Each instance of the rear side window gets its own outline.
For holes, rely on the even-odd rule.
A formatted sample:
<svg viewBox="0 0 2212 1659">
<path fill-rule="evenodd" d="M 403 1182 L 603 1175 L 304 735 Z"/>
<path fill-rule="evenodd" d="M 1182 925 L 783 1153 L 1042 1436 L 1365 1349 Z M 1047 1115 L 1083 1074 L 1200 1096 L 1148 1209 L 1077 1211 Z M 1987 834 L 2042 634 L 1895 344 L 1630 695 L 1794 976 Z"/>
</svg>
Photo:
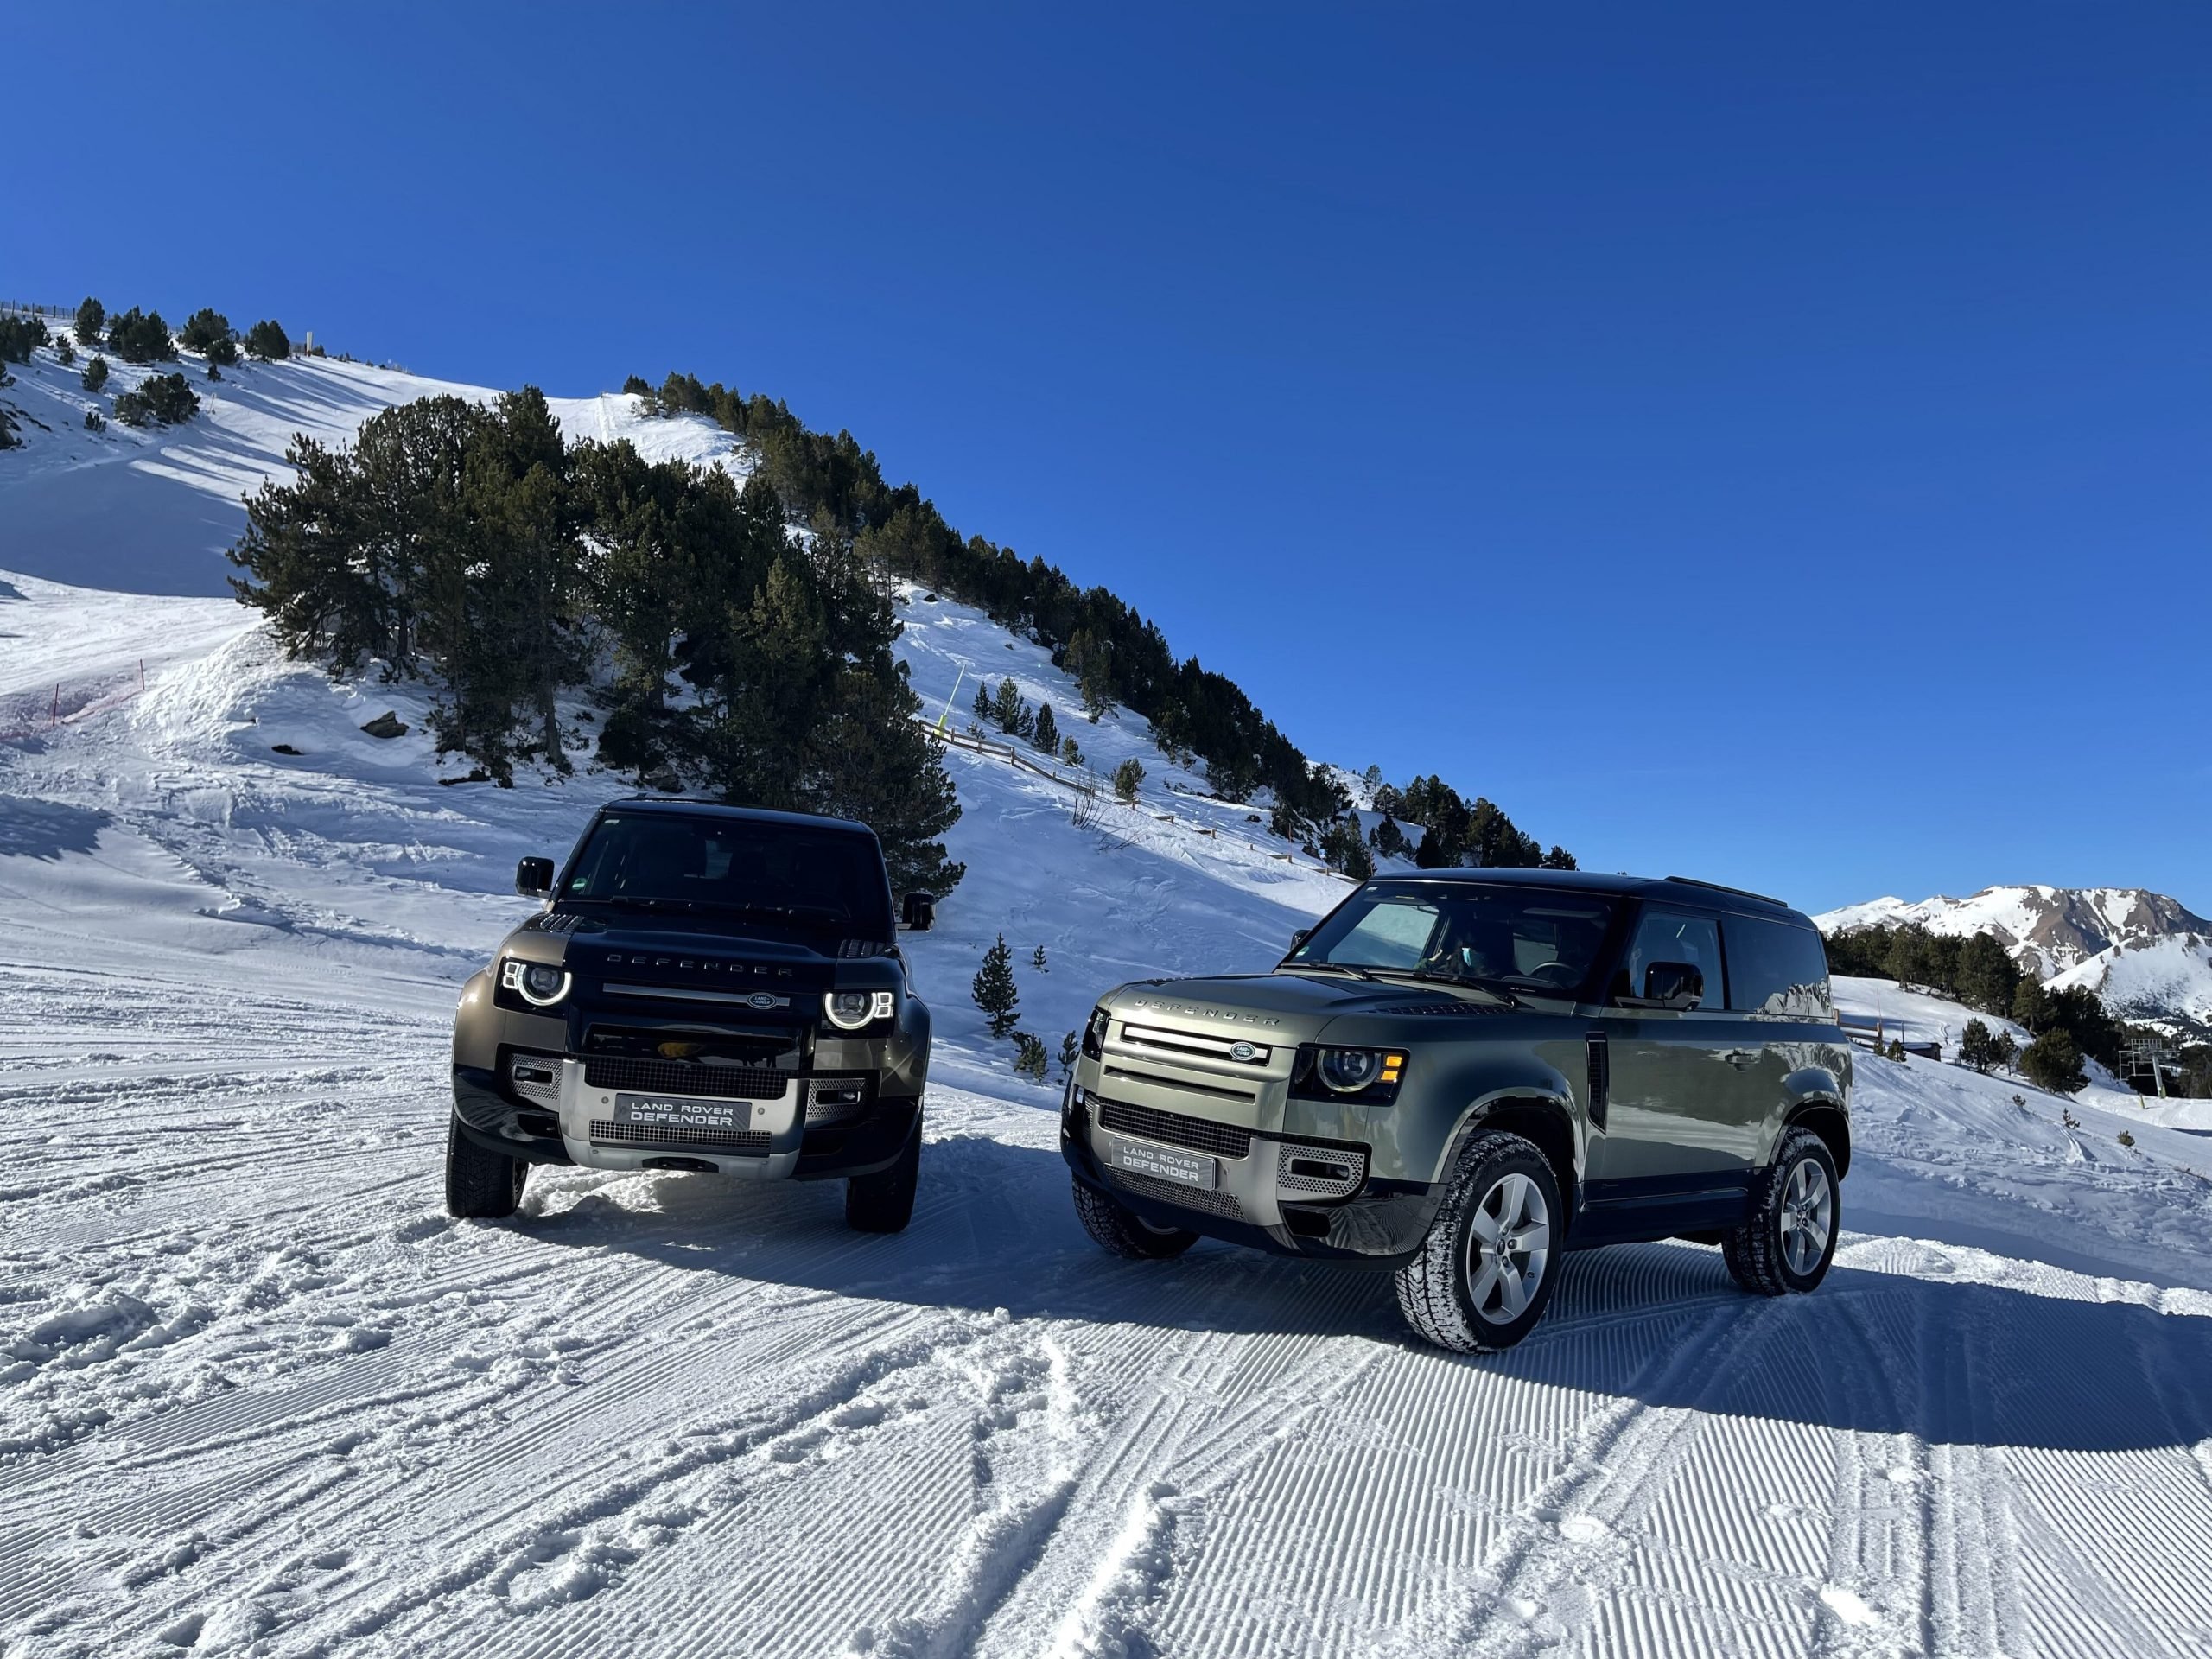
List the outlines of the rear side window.
<svg viewBox="0 0 2212 1659">
<path fill-rule="evenodd" d="M 1622 968 L 1617 972 L 1612 994 L 1617 996 L 1646 995 L 1648 969 L 1656 963 L 1681 963 L 1697 969 L 1702 979 L 1702 993 L 1696 1007 L 1708 1011 L 1720 1008 L 1723 978 L 1719 940 L 1714 920 L 1711 917 L 1647 907 L 1640 917 Z"/>
<path fill-rule="evenodd" d="M 1827 960 L 1820 934 L 1809 927 L 1729 914 L 1723 918 L 1723 932 L 1727 956 L 1729 1007 L 1744 1013 L 1823 1020 L 1832 1015 Z"/>
</svg>

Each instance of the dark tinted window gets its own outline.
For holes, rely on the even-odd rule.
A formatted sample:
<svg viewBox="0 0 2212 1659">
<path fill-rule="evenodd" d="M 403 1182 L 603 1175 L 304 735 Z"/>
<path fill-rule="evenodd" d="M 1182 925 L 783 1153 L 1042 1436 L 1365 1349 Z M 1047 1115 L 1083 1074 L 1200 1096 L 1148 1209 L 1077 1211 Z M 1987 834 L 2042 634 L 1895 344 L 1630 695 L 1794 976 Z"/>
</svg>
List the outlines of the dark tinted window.
<svg viewBox="0 0 2212 1659">
<path fill-rule="evenodd" d="M 1818 932 L 1811 928 L 1730 914 L 1722 919 L 1729 972 L 1729 1007 L 1747 1013 L 1826 1020 L 1832 1013 L 1824 945 Z"/>
<path fill-rule="evenodd" d="M 1494 980 L 1530 990 L 1571 993 L 1588 978 L 1613 909 L 1611 900 L 1582 894 L 1455 882 L 1394 881 L 1370 884 L 1330 915 L 1288 958 L 1290 964 L 1333 963 L 1468 980 Z"/>
<path fill-rule="evenodd" d="M 1616 976 L 1612 995 L 1646 995 L 1646 971 L 1655 963 L 1685 963 L 1698 969 L 1702 978 L 1702 991 L 1696 1007 L 1708 1010 L 1721 1008 L 1723 981 L 1719 938 L 1715 921 L 1712 917 L 1647 907 L 1638 920 L 1622 971 Z"/>
<path fill-rule="evenodd" d="M 888 941 L 894 934 L 880 851 L 873 839 L 855 833 L 799 825 L 650 813 L 610 813 L 597 823 L 582 849 L 561 896 L 568 900 L 621 902 L 752 912 L 799 925 L 833 929 L 849 937 Z"/>
</svg>

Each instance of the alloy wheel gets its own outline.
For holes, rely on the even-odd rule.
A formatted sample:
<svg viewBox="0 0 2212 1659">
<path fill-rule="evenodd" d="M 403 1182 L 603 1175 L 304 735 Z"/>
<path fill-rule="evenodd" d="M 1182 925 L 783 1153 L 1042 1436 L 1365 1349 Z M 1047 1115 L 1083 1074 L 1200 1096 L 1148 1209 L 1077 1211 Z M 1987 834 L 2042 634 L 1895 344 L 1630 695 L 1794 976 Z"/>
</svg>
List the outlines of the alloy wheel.
<svg viewBox="0 0 2212 1659">
<path fill-rule="evenodd" d="M 1550 1241 L 1548 1211 L 1541 1189 L 1527 1175 L 1510 1172 L 1500 1177 L 1478 1199 L 1471 1217 L 1466 1270 L 1470 1299 L 1477 1313 L 1488 1323 L 1504 1325 L 1520 1318 L 1531 1303 L 1548 1268 Z"/>
<path fill-rule="evenodd" d="M 1783 1255 L 1791 1271 L 1802 1278 L 1814 1272 L 1823 1259 L 1834 1230 L 1834 1190 L 1826 1172 L 1816 1160 L 1806 1157 L 1792 1169 L 1785 1185 L 1779 1220 Z"/>
</svg>

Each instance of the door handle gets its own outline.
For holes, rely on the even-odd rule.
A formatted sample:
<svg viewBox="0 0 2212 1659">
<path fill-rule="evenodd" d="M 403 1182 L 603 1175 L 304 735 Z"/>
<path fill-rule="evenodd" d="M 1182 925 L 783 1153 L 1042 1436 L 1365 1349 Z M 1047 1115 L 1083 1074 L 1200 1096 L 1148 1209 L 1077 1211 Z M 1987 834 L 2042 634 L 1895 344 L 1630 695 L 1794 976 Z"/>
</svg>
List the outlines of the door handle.
<svg viewBox="0 0 2212 1659">
<path fill-rule="evenodd" d="M 1762 1051 L 1756 1049 L 1735 1049 L 1720 1052 L 1719 1057 L 1728 1064 L 1738 1069 L 1745 1069 L 1758 1063 L 1762 1057 Z"/>
</svg>

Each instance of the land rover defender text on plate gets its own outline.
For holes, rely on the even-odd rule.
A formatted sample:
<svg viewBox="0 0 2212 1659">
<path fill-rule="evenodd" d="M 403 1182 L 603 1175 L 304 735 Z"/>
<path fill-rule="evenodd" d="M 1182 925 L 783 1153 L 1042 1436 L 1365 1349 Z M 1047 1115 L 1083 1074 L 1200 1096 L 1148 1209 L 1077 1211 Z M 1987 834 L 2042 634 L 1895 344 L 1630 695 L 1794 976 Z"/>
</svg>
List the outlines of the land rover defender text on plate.
<svg viewBox="0 0 2212 1659">
<path fill-rule="evenodd" d="M 1823 1278 L 1838 1238 L 1840 1182 L 1849 1164 L 1850 1052 L 1832 1009 L 1823 943 L 1807 918 L 1776 900 L 1701 882 L 1485 868 L 1376 879 L 1357 888 L 1265 976 L 1130 984 L 1107 995 L 1091 1014 L 1063 1104 L 1062 1143 L 1081 1220 L 1099 1244 L 1125 1256 L 1168 1258 L 1204 1234 L 1297 1255 L 1395 1270 L 1401 1309 L 1424 1338 L 1463 1351 L 1509 1348 L 1541 1318 L 1563 1249 L 1678 1236 L 1720 1246 L 1738 1283 L 1765 1295 L 1812 1290 Z"/>
<path fill-rule="evenodd" d="M 446 1193 L 452 1214 L 483 1217 L 513 1214 L 531 1163 L 721 1173 L 760 1179 L 845 1178 L 848 1222 L 863 1230 L 899 1231 L 912 1215 L 931 1026 L 897 945 L 891 893 L 880 843 L 865 826 L 843 821 L 663 799 L 630 799 L 601 809 L 557 875 L 549 859 L 522 860 L 517 891 L 547 900 L 466 986 L 455 1020 Z M 903 900 L 903 924 L 927 929 L 934 915 L 931 896 L 915 893 Z"/>
</svg>

